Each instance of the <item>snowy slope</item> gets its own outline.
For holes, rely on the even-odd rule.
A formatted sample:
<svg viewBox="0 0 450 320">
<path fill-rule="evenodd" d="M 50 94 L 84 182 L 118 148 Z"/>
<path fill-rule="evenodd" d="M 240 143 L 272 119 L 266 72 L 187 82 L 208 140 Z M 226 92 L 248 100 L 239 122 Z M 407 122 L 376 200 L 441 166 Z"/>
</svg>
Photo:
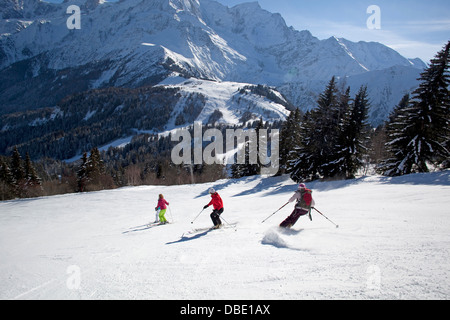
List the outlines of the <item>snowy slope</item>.
<svg viewBox="0 0 450 320">
<path fill-rule="evenodd" d="M 255 119 L 262 115 L 264 120 L 271 122 L 280 120 L 285 121 L 290 112 L 286 107 L 288 103 L 277 91 L 269 88 L 270 92 L 276 95 L 285 106 L 271 100 L 261 95 L 253 94 L 248 90 L 244 90 L 245 87 L 252 86 L 251 84 L 231 82 L 221 82 L 204 80 L 200 80 L 193 78 L 188 80 L 178 77 L 168 78 L 159 84 L 159 86 L 179 88 L 182 97 L 175 108 L 167 126 L 169 130 L 176 127 L 175 122 L 177 117 L 183 110 L 187 103 L 184 99 L 192 99 L 192 94 L 202 95 L 205 100 L 203 108 L 195 121 L 200 121 L 205 124 L 213 122 L 211 116 L 217 115 L 217 123 L 235 125 L 244 124 L 247 120 L 242 120 L 246 114 Z M 192 125 L 190 121 L 187 125 Z"/>
<path fill-rule="evenodd" d="M 118 189 L 110 191 L 0 202 L 0 299 L 118 299 L 386 299 L 448 299 L 450 295 L 450 176 L 448 171 L 443 173 L 419 174 L 396 178 L 372 176 L 349 181 L 321 182 L 310 183 L 317 208 L 340 225 L 338 229 L 317 213 L 313 213 L 313 222 L 303 216 L 292 230 L 281 232 L 276 226 L 291 212 L 292 204 L 263 224 L 261 222 L 287 201 L 296 187 L 287 177 L 267 178 L 254 177 L 238 180 L 226 180 L 211 184 L 163 187 L 150 186 Z M 212 185 L 218 190 L 225 203 L 224 217 L 228 223 L 237 223 L 236 230 L 232 228 L 188 234 L 192 228 L 207 228 L 212 224 L 206 211 L 191 225 L 192 220 L 209 200 L 208 189 Z M 166 216 L 173 224 L 148 229 L 143 225 L 154 218 L 153 209 L 158 193 L 163 193 L 171 205 Z"/>
</svg>

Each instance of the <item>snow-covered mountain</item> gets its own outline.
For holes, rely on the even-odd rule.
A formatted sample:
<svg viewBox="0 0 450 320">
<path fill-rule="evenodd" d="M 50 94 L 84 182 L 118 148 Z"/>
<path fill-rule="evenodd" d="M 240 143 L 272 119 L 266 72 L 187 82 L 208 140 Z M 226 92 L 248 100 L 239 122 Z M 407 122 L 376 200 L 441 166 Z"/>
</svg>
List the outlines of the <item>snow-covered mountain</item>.
<svg viewBox="0 0 450 320">
<path fill-rule="evenodd" d="M 2 19 L 0 23 L 0 103 L 5 111 L 53 105 L 66 95 L 89 89 L 113 86 L 124 87 L 136 87 L 156 84 L 173 75 L 220 81 L 228 81 L 270 85 L 278 88 L 296 105 L 303 109 L 314 108 L 317 95 L 333 75 L 347 81 L 356 90 L 371 79 L 377 78 L 376 89 L 372 89 L 373 122 L 378 122 L 399 100 L 402 95 L 418 85 L 416 79 L 424 65 L 420 60 L 404 58 L 395 51 L 379 43 L 352 42 L 334 37 L 324 40 L 317 39 L 308 31 L 299 31 L 287 26 L 281 15 L 263 10 L 257 2 L 245 3 L 230 8 L 212 0 L 125 0 L 115 3 L 105 3 L 99 0 L 78 0 L 55 5 L 36 0 L 9 0 L 2 4 Z M 81 29 L 69 30 L 66 23 L 71 14 L 65 12 L 70 3 L 81 7 Z M 394 93 L 387 96 L 383 94 L 385 87 L 391 88 Z"/>
</svg>

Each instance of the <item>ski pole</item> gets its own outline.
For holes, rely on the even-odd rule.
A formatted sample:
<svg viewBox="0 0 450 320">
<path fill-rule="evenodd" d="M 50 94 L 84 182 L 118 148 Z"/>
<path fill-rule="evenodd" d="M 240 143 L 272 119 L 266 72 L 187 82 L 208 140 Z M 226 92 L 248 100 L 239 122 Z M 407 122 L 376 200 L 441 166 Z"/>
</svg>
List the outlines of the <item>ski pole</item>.
<svg viewBox="0 0 450 320">
<path fill-rule="evenodd" d="M 191 223 L 192 225 L 194 222 L 201 214 L 205 209 L 203 209 L 194 219 Z"/>
<path fill-rule="evenodd" d="M 170 215 L 172 222 L 173 224 L 174 221 L 172 213 L 170 206 L 168 206 Z"/>
<path fill-rule="evenodd" d="M 220 215 L 220 219 L 222 219 L 228 226 L 232 228 L 233 226 L 226 220 L 222 217 Z M 237 231 L 236 227 L 235 230 L 236 231 Z"/>
<path fill-rule="evenodd" d="M 288 202 L 285 204 L 280 208 L 272 214 L 267 218 L 261 222 L 264 223 L 266 221 L 282 209 L 290 203 Z"/>
<path fill-rule="evenodd" d="M 339 225 L 338 225 L 331 220 L 317 209 L 314 207 L 312 208 L 324 217 L 329 221 L 337 227 L 335 228 L 339 228 Z"/>
</svg>

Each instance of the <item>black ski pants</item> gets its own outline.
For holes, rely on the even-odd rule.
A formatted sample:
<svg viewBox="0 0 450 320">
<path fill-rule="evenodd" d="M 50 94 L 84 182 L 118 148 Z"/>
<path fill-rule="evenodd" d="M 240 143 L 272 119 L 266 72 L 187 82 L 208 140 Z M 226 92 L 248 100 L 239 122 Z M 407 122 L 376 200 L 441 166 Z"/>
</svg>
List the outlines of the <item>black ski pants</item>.
<svg viewBox="0 0 450 320">
<path fill-rule="evenodd" d="M 210 216 L 215 227 L 216 226 L 222 224 L 221 220 L 220 219 L 220 215 L 223 213 L 224 209 L 225 208 L 220 208 L 222 209 L 214 209 Z"/>
</svg>

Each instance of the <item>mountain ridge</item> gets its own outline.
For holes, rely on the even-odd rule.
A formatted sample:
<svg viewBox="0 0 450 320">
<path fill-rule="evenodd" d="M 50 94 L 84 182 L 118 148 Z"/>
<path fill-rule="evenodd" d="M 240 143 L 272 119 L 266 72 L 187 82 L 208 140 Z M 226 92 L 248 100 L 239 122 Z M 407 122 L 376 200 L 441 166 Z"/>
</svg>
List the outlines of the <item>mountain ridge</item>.
<svg viewBox="0 0 450 320">
<path fill-rule="evenodd" d="M 69 2 L 81 6 L 81 30 L 68 30 L 65 23 L 69 16 L 65 10 L 70 3 L 51 4 L 36 0 L 9 0 L 8 19 L 3 18 L 0 27 L 0 89 L 3 112 L 53 106 L 61 99 L 70 94 L 91 89 L 110 87 L 136 87 L 157 84 L 172 75 L 219 81 L 227 81 L 269 85 L 277 88 L 293 103 L 304 111 L 313 108 L 317 97 L 332 76 L 354 83 L 358 87 L 367 83 L 357 83 L 351 79 L 370 72 L 385 70 L 384 78 L 394 78 L 394 88 L 400 93 L 387 101 L 390 110 L 399 102 L 398 96 L 410 91 L 417 86 L 417 78 L 425 64 L 417 59 L 408 59 L 382 44 L 362 41 L 357 43 L 336 37 L 320 40 L 307 31 L 298 31 L 288 26 L 281 15 L 264 10 L 257 2 L 239 4 L 230 8 L 212 0 L 124 0 L 112 4 L 97 0 L 79 0 Z M 395 66 L 410 68 L 412 76 L 406 81 L 392 71 Z M 372 97 L 375 110 L 380 103 L 377 91 Z M 386 115 L 370 117 L 373 124 L 381 122 Z"/>
</svg>

